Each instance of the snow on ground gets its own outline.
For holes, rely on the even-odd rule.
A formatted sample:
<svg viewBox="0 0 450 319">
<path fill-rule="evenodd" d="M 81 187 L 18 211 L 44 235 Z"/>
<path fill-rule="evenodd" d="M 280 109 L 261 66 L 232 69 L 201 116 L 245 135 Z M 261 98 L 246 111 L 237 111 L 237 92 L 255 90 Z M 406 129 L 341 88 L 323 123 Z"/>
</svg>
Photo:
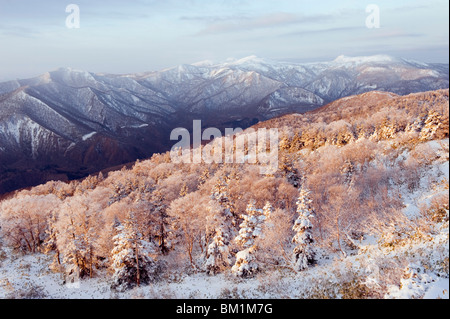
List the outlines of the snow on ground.
<svg viewBox="0 0 450 319">
<path fill-rule="evenodd" d="M 98 133 L 94 131 L 95 132 L 92 132 L 83 136 L 82 135 L 82 140 L 85 141 L 89 139 L 95 135 L 96 134 Z"/>
<path fill-rule="evenodd" d="M 442 277 L 420 264 L 423 259 L 428 259 L 432 262 L 440 259 L 443 252 L 438 239 L 427 243 L 413 243 L 394 251 L 388 248 L 382 248 L 371 238 L 361 243 L 360 251 L 345 258 L 338 254 L 330 256 L 321 255 L 317 265 L 303 272 L 295 273 L 287 269 L 281 269 L 262 273 L 250 279 L 240 279 L 229 273 L 209 276 L 202 272 L 194 274 L 175 274 L 149 285 L 136 288 L 121 294 L 110 289 L 110 277 L 105 271 L 97 272 L 96 278 L 82 280 L 77 283 L 64 283 L 63 277 L 50 271 L 48 267 L 52 257 L 40 254 L 20 256 L 3 248 L 8 257 L 3 259 L 0 266 L 0 298 L 28 298 L 87 299 L 121 298 L 128 299 L 138 298 L 161 299 L 228 299 L 269 299 L 292 298 L 296 299 L 311 298 L 360 298 L 357 280 L 375 289 L 383 282 L 386 269 L 395 264 L 393 261 L 408 258 L 412 261 L 405 270 L 400 285 L 393 284 L 387 289 L 388 294 L 376 298 L 392 298 L 396 299 L 425 298 L 429 299 L 442 298 L 449 299 L 449 278 Z M 436 249 L 435 255 L 428 255 L 431 249 Z M 445 233 L 441 235 L 440 241 L 445 241 Z"/>
<path fill-rule="evenodd" d="M 230 273 L 209 276 L 202 272 L 196 273 L 173 273 L 167 274 L 157 282 L 121 293 L 110 290 L 110 276 L 105 270 L 97 271 L 95 278 L 82 280 L 74 283 L 65 283 L 62 275 L 50 271 L 48 267 L 52 261 L 52 257 L 43 254 L 21 255 L 4 246 L 0 237 L 0 298 L 53 298 L 64 299 L 141 298 L 194 299 L 219 298 L 258 299 L 303 298 L 366 298 L 368 293 L 377 298 L 409 299 L 414 298 L 434 299 L 438 298 L 449 299 L 449 276 L 448 271 L 449 249 L 449 226 L 448 221 L 433 226 L 432 230 L 426 234 L 418 232 L 404 233 L 400 241 L 393 241 L 391 237 L 368 237 L 356 243 L 360 247 L 356 250 L 348 250 L 346 258 L 340 253 L 329 254 L 318 250 L 318 261 L 316 265 L 299 273 L 283 268 L 260 273 L 253 278 L 245 279 L 236 278 Z M 418 216 L 421 204 L 430 202 L 431 198 L 443 192 L 449 192 L 440 182 L 449 180 L 449 161 L 443 155 L 421 175 L 419 185 L 412 193 L 405 188 L 402 193 L 406 205 L 404 211 L 408 217 L 413 218 Z M 436 142 L 430 142 L 430 148 L 439 151 L 440 147 Z M 438 186 L 431 187 L 430 181 Z"/>
</svg>

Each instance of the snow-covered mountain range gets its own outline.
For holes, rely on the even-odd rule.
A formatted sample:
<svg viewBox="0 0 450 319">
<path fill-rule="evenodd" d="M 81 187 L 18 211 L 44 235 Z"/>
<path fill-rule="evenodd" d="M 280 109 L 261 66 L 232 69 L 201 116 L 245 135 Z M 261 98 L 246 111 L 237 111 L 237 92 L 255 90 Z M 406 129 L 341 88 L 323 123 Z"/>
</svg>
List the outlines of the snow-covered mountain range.
<svg viewBox="0 0 450 319">
<path fill-rule="evenodd" d="M 265 60 L 254 56 L 238 60 L 230 60 L 218 64 L 206 61 L 153 72 L 124 75 L 96 74 L 69 68 L 62 68 L 31 79 L 9 81 L 0 84 L 0 193 L 27 186 L 38 184 L 50 179 L 66 179 L 77 178 L 96 171 L 147 157 L 154 153 L 168 150 L 174 142 L 169 140 L 171 129 L 178 127 L 192 128 L 192 119 L 200 119 L 205 127 L 247 127 L 259 121 L 294 112 L 304 112 L 315 109 L 340 98 L 375 90 L 392 92 L 400 95 L 449 87 L 449 66 L 445 64 L 428 64 L 380 55 L 367 57 L 349 57 L 341 56 L 330 62 L 300 64 Z"/>
</svg>

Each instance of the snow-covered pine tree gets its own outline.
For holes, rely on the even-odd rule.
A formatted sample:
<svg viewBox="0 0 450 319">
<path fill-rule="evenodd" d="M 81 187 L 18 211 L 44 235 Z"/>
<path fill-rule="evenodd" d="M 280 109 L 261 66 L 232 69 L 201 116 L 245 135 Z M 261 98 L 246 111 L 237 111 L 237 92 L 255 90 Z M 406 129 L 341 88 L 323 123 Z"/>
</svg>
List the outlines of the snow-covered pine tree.
<svg viewBox="0 0 450 319">
<path fill-rule="evenodd" d="M 344 179 L 344 183 L 349 187 L 352 187 L 354 183 L 354 175 L 356 170 L 354 165 L 351 160 L 347 159 L 344 164 L 342 168 L 341 167 L 341 172 Z"/>
<path fill-rule="evenodd" d="M 230 264 L 229 255 L 229 245 L 232 234 L 233 216 L 230 209 L 230 203 L 227 192 L 228 183 L 226 182 L 230 179 L 226 176 L 220 178 L 214 186 L 211 192 L 211 198 L 206 232 L 205 236 L 206 242 L 210 243 L 205 252 L 205 267 L 208 274 L 215 274 L 227 268 Z"/>
<path fill-rule="evenodd" d="M 208 168 L 205 168 L 200 176 L 198 180 L 198 184 L 197 188 L 199 189 L 203 186 L 202 185 L 206 183 L 206 182 L 210 177 L 210 173 Z"/>
<path fill-rule="evenodd" d="M 216 200 L 229 214 L 231 211 L 230 206 L 230 202 L 227 191 L 228 185 L 228 180 L 229 180 L 227 176 L 223 176 L 225 177 L 220 177 L 219 179 L 214 186 L 211 192 L 211 199 Z"/>
<path fill-rule="evenodd" d="M 218 228 L 210 244 L 207 249 L 207 257 L 205 265 L 207 273 L 213 275 L 225 269 L 230 265 L 229 254 L 229 248 L 227 243 L 226 245 L 226 239 L 224 238 L 222 229 Z"/>
<path fill-rule="evenodd" d="M 121 291 L 143 284 L 148 284 L 154 277 L 156 269 L 154 259 L 149 255 L 153 252 L 149 243 L 143 240 L 141 235 L 138 230 L 138 221 L 133 212 L 130 212 L 123 224 L 116 222 L 115 227 L 116 234 L 113 238 L 114 242 L 114 247 L 111 253 L 112 262 L 111 267 L 114 272 L 112 278 L 112 288 Z"/>
<path fill-rule="evenodd" d="M 179 196 L 182 197 L 186 196 L 189 192 L 189 189 L 186 183 L 184 183 L 181 188 L 180 191 Z"/>
<path fill-rule="evenodd" d="M 242 277 L 247 277 L 257 272 L 259 268 L 255 257 L 256 247 L 251 247 L 240 251 L 236 255 L 236 261 L 234 265 L 231 269 L 235 276 Z"/>
<path fill-rule="evenodd" d="M 266 220 L 270 219 L 270 217 L 272 214 L 274 210 L 273 207 L 269 201 L 268 200 L 263 208 L 263 213 L 266 218 Z"/>
<path fill-rule="evenodd" d="M 302 185 L 297 203 L 297 209 L 298 217 L 294 223 L 293 230 L 296 234 L 291 241 L 296 245 L 293 251 L 294 266 L 295 270 L 300 271 L 305 269 L 315 262 L 315 253 L 311 245 L 314 242 L 312 234 L 312 229 L 313 227 L 310 218 L 314 217 L 314 210 L 312 206 L 312 201 L 310 197 L 310 192 L 304 184 Z"/>
<path fill-rule="evenodd" d="M 235 238 L 235 242 L 239 245 L 244 248 L 244 249 L 236 254 L 236 260 L 235 264 L 232 268 L 232 272 L 237 276 L 246 277 L 253 274 L 258 271 L 258 265 L 254 254 L 256 250 L 255 239 L 262 235 L 262 227 L 266 217 L 261 209 L 256 209 L 254 201 L 250 201 L 246 210 L 246 214 L 242 214 L 243 221 L 240 225 L 239 235 Z"/>
<path fill-rule="evenodd" d="M 167 206 L 164 200 L 164 198 L 161 192 L 157 190 L 152 193 L 152 201 L 153 211 L 155 215 L 155 220 L 154 224 L 156 225 L 155 230 L 155 237 L 158 241 L 159 248 L 162 254 L 167 254 L 170 250 L 172 248 L 172 244 L 170 239 L 171 231 L 170 220 L 169 216 L 167 212 Z"/>
<path fill-rule="evenodd" d="M 215 222 L 213 226 L 217 226 L 221 228 L 224 237 L 227 245 L 231 239 L 233 235 L 233 226 L 237 224 L 233 214 L 234 208 L 229 198 L 228 193 L 228 183 L 230 178 L 226 175 L 219 179 L 213 187 L 211 191 L 211 200 L 210 205 L 211 215 L 211 220 L 217 219 L 221 222 Z M 217 229 L 211 229 L 206 237 L 211 237 L 215 235 Z"/>
<path fill-rule="evenodd" d="M 437 112 L 433 110 L 430 110 L 425 121 L 419 137 L 421 141 L 429 140 L 433 139 L 442 124 L 442 116 Z"/>
<path fill-rule="evenodd" d="M 274 209 L 272 205 L 268 200 L 262 210 L 262 214 L 263 214 L 265 218 L 261 221 L 261 226 L 262 232 L 259 237 L 259 241 L 263 241 L 265 237 L 265 233 L 269 231 L 270 231 L 270 229 L 274 227 L 273 223 L 272 216 Z"/>
<path fill-rule="evenodd" d="M 255 208 L 255 201 L 250 201 L 246 209 L 246 214 L 241 215 L 243 221 L 240 225 L 240 229 L 239 234 L 235 239 L 236 243 L 245 248 L 249 248 L 253 246 L 255 242 L 255 238 L 261 235 L 262 231 L 262 223 L 267 218 L 262 212 L 262 210 Z"/>
<path fill-rule="evenodd" d="M 82 237 L 77 233 L 75 224 L 74 220 L 70 216 L 69 221 L 70 222 L 66 225 L 67 229 L 66 228 L 65 244 L 63 250 L 64 253 L 62 261 L 66 268 L 66 277 L 65 281 L 69 283 L 69 284 L 78 282 L 82 278 L 89 274 L 86 259 L 84 255 L 86 244 Z M 63 246 L 59 240 L 58 247 Z"/>
<path fill-rule="evenodd" d="M 57 245 L 58 231 L 56 223 L 57 223 L 57 214 L 54 210 L 50 215 L 47 221 L 47 226 L 46 233 L 47 237 L 45 241 L 44 253 L 48 254 L 53 251 L 55 252 L 54 258 L 52 264 L 48 267 L 55 271 L 60 271 L 61 265 L 60 253 Z"/>
</svg>

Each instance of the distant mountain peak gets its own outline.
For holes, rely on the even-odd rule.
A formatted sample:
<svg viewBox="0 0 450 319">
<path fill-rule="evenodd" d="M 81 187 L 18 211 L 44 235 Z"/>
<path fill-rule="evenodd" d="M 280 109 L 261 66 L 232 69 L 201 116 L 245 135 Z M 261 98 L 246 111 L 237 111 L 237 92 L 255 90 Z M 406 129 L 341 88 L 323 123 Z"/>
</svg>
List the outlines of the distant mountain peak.
<svg viewBox="0 0 450 319">
<path fill-rule="evenodd" d="M 191 64 L 191 65 L 199 67 L 209 66 L 213 66 L 215 63 L 213 61 L 209 60 L 201 60 L 203 61 L 199 61 Z"/>
<path fill-rule="evenodd" d="M 301 64 L 269 60 L 252 55 L 242 58 L 216 63 L 202 62 L 194 64 L 184 64 L 165 70 L 124 75 L 103 75 L 67 67 L 58 69 L 34 78 L 0 83 L 0 193 L 27 186 L 66 174 L 66 179 L 76 178 L 99 170 L 150 156 L 156 152 L 167 151 L 174 144 L 169 139 L 171 129 L 178 127 L 191 127 L 193 120 L 202 120 L 205 126 L 218 128 L 235 127 L 245 128 L 255 123 L 288 113 L 302 113 L 316 109 L 341 98 L 376 90 L 392 92 L 399 95 L 448 88 L 448 64 L 433 64 L 427 65 L 383 55 L 360 57 L 341 56 L 333 61 Z M 33 179 L 21 180 L 29 168 L 34 168 Z M 374 99 L 386 96 L 379 93 L 372 93 Z"/>
<path fill-rule="evenodd" d="M 340 63 L 353 63 L 358 64 L 362 63 L 379 62 L 395 62 L 400 61 L 396 58 L 388 55 L 382 54 L 378 54 L 380 55 L 364 56 L 359 56 L 353 57 L 342 55 L 338 56 L 333 62 Z"/>
<path fill-rule="evenodd" d="M 255 55 L 251 55 L 249 56 L 238 59 L 227 59 L 227 64 L 239 65 L 243 64 L 252 63 L 262 63 L 268 61 Z"/>
</svg>

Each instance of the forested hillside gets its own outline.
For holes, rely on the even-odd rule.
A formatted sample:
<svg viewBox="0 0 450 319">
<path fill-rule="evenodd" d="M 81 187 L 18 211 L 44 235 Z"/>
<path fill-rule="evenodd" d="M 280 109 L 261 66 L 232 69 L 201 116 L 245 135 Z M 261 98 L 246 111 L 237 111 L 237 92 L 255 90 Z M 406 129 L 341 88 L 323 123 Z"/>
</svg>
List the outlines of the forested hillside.
<svg viewBox="0 0 450 319">
<path fill-rule="evenodd" d="M 279 171 L 270 175 L 261 175 L 258 164 L 175 164 L 168 153 L 155 155 L 150 159 L 136 162 L 132 168 L 91 176 L 80 181 L 52 182 L 11 194 L 0 202 L 0 297 L 24 297 L 20 288 L 25 279 L 35 292 L 25 297 L 67 297 L 62 286 L 81 283 L 80 295 L 157 298 L 189 297 L 226 298 L 253 297 L 278 298 L 420 298 L 433 293 L 436 286 L 448 284 L 449 268 L 448 233 L 449 89 L 401 96 L 384 92 L 371 92 L 342 99 L 309 113 L 287 115 L 258 124 L 241 134 L 249 134 L 257 128 L 279 128 Z M 26 265 L 21 275 L 11 276 L 11 266 Z M 211 283 L 205 288 L 192 288 L 191 279 Z M 95 289 L 84 283 L 101 282 Z M 441 297 L 446 295 L 441 291 L 435 294 Z"/>
</svg>

